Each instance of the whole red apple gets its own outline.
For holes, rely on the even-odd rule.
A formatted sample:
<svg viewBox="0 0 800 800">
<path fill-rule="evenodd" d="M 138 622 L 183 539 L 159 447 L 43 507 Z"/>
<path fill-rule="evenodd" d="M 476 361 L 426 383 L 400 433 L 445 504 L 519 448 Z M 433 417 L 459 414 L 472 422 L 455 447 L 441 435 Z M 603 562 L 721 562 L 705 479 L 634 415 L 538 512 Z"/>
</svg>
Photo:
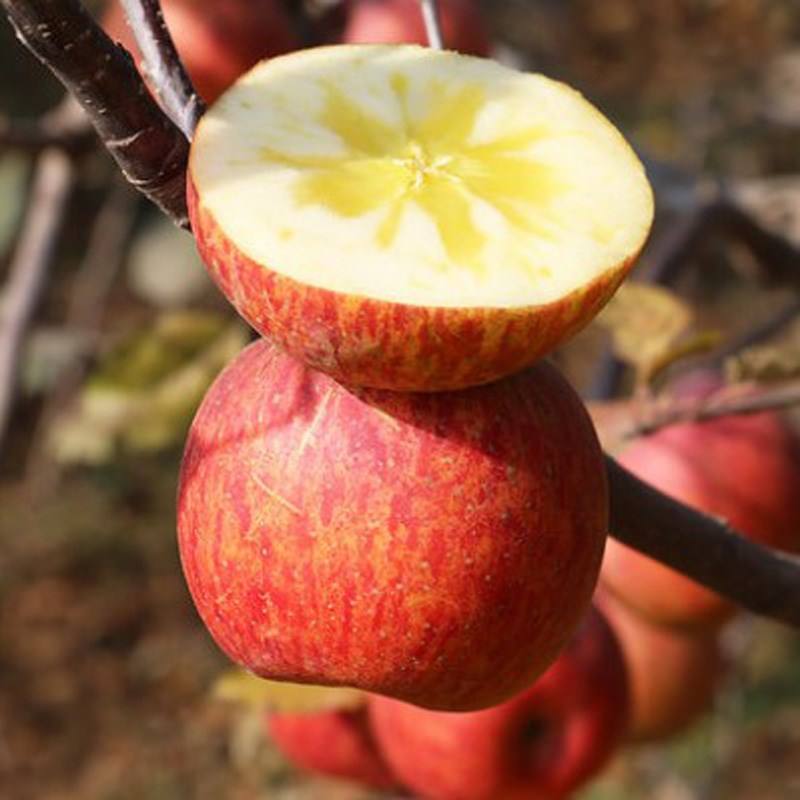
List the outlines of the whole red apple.
<svg viewBox="0 0 800 800">
<path fill-rule="evenodd" d="M 606 483 L 601 451 L 582 402 L 558 372 L 546 363 L 493 384 L 457 392 L 418 394 L 347 388 L 260 340 L 246 349 L 219 377 L 202 403 L 189 434 L 181 470 L 178 504 L 179 545 L 186 578 L 200 614 L 219 645 L 233 659 L 261 677 L 319 684 L 352 686 L 435 708 L 466 711 L 500 702 L 531 683 L 559 653 L 586 611 L 597 577 L 607 522 Z"/>
<path fill-rule="evenodd" d="M 711 707 L 722 671 L 718 642 L 715 632 L 693 632 L 651 623 L 607 593 L 598 593 L 596 599 L 612 626 L 622 646 L 630 678 L 631 710 L 629 738 L 634 741 L 647 741 L 663 739 L 681 732 Z"/>
<path fill-rule="evenodd" d="M 776 412 L 766 412 L 670 426 L 633 443 L 620 455 L 619 462 L 642 479 L 680 501 L 723 519 L 756 542 L 794 552 L 800 548 L 800 504 L 797 497 L 800 484 L 800 448 L 796 434 Z M 714 628 L 729 618 L 735 608 L 725 599 L 677 572 L 616 541 L 609 538 L 601 576 L 605 586 L 621 600 L 652 620 L 673 625 Z M 676 397 L 703 397 L 720 385 L 718 379 L 703 373 L 690 377 L 677 388 Z"/>
<path fill-rule="evenodd" d="M 347 5 L 348 17 L 342 37 L 344 43 L 394 43 L 429 44 L 418 0 L 351 0 Z M 477 56 L 487 56 L 491 48 L 491 42 L 486 22 L 479 6 L 472 0 L 439 0 L 438 7 L 443 39 L 446 48 Z"/>
<path fill-rule="evenodd" d="M 288 52 L 300 46 L 284 8 L 280 0 L 164 0 L 161 5 L 164 18 L 179 54 L 199 94 L 207 103 L 211 103 L 242 74 L 263 58 Z M 133 54 L 138 66 L 141 62 L 141 55 L 132 32 L 127 24 L 121 4 L 114 0 L 104 16 L 103 25 L 109 35 Z"/>
<path fill-rule="evenodd" d="M 293 764 L 302 769 L 328 776 L 346 779 L 377 788 L 390 788 L 397 784 L 380 754 L 370 729 L 366 705 L 356 708 L 317 711 L 306 713 L 277 712 L 268 714 L 265 719 L 267 730 L 273 742 Z"/>
<path fill-rule="evenodd" d="M 625 731 L 628 719 L 628 691 L 626 667 L 616 637 L 599 612 L 593 609 L 580 629 L 555 662 L 532 686 L 500 705 L 482 711 L 458 714 L 426 710 L 386 698 L 371 698 L 370 709 L 374 732 L 387 761 L 402 783 L 429 800 L 554 800 L 566 797 L 600 770 L 615 750 Z"/>
</svg>

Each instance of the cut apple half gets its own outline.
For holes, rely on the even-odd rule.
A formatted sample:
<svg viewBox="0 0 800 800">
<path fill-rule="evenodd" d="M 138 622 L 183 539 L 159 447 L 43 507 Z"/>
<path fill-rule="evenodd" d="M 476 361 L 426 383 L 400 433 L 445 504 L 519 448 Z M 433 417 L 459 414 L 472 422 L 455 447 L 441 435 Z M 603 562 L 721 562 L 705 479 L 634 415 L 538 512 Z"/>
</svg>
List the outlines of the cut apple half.
<svg viewBox="0 0 800 800">
<path fill-rule="evenodd" d="M 309 364 L 347 383 L 401 390 L 443 391 L 488 382 L 541 358 L 588 322 L 612 295 L 642 247 L 654 216 L 652 194 L 641 163 L 615 127 L 573 89 L 542 76 L 520 73 L 487 60 L 410 45 L 346 45 L 300 51 L 259 64 L 230 88 L 200 122 L 191 149 L 188 189 L 191 218 L 200 253 L 219 286 L 254 328 Z"/>
</svg>

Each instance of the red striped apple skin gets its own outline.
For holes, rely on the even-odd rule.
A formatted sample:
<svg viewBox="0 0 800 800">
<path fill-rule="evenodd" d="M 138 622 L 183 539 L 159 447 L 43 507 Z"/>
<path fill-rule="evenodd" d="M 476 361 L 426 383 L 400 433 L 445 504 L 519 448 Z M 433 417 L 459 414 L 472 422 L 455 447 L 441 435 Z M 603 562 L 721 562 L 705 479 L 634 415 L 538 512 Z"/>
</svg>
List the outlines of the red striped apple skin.
<svg viewBox="0 0 800 800">
<path fill-rule="evenodd" d="M 452 393 L 406 394 L 344 387 L 262 341 L 251 345 L 221 374 L 203 402 L 190 431 L 181 470 L 178 506 L 179 545 L 186 578 L 200 615 L 219 645 L 233 660 L 263 677 L 331 685 L 348 685 L 439 709 L 468 710 L 496 704 L 530 683 L 553 660 L 585 613 L 595 584 L 607 528 L 607 490 L 601 451 L 582 403 L 559 373 L 546 363 L 492 385 Z"/>
<path fill-rule="evenodd" d="M 603 307 L 632 267 L 638 253 L 575 292 L 549 304 L 511 308 L 485 307 L 468 308 L 416 306 L 337 292 L 299 282 L 249 259 L 222 231 L 196 192 L 190 173 L 187 181 L 189 210 L 198 250 L 213 280 L 247 322 L 264 336 L 277 342 L 290 354 L 348 384 L 404 391 L 436 391 L 457 389 L 487 383 L 517 371 L 537 361 L 588 323 Z"/>
<path fill-rule="evenodd" d="M 327 776 L 350 780 L 379 789 L 387 789 L 397 786 L 397 781 L 386 766 L 371 732 L 366 705 L 352 709 L 327 710 L 305 713 L 276 712 L 266 716 L 267 730 L 274 744 L 296 767 Z"/>
</svg>

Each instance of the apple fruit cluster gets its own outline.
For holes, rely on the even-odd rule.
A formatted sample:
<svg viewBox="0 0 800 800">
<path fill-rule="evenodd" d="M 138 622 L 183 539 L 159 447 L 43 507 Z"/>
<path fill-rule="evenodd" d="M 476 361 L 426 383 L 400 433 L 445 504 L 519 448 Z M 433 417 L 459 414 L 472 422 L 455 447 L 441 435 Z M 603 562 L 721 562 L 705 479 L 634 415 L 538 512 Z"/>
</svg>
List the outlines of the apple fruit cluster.
<svg viewBox="0 0 800 800">
<path fill-rule="evenodd" d="M 548 670 L 533 684 L 504 703 L 481 711 L 461 713 L 434 711 L 376 695 L 368 696 L 361 708 L 305 713 L 268 712 L 264 717 L 271 741 L 296 766 L 322 775 L 350 780 L 379 789 L 399 787 L 430 800 L 506 800 L 510 798 L 540 798 L 544 800 L 567 797 L 599 772 L 619 746 L 628 726 L 628 676 L 620 645 L 602 614 L 593 607 L 572 639 Z"/>
<path fill-rule="evenodd" d="M 687 727 L 712 705 L 724 669 L 719 647 L 719 631 L 733 616 L 736 608 L 727 600 L 672 569 L 610 538 L 605 551 L 597 599 L 620 638 L 631 675 L 632 703 L 631 740 L 648 741 L 672 736 Z M 796 501 L 800 479 L 800 441 L 794 429 L 775 411 L 676 424 L 635 440 L 620 452 L 619 462 L 647 482 L 676 499 L 726 521 L 751 540 L 790 552 L 800 552 L 800 504 Z M 671 391 L 676 401 L 705 399 L 724 385 L 720 374 L 699 369 L 676 380 Z"/>
<path fill-rule="evenodd" d="M 264 62 L 240 79 L 202 119 L 192 144 L 188 184 L 190 214 L 198 248 L 215 280 L 241 313 L 266 337 L 243 352 L 216 380 L 197 413 L 185 446 L 178 501 L 178 533 L 183 568 L 199 613 L 223 651 L 258 676 L 304 683 L 347 685 L 438 710 L 467 711 L 493 706 L 525 688 L 552 663 L 586 613 L 596 581 L 607 529 L 607 490 L 602 454 L 587 410 L 561 374 L 538 358 L 591 317 L 629 269 L 652 217 L 652 198 L 640 165 L 614 128 L 572 90 L 538 76 L 526 76 L 482 59 L 412 46 L 349 45 L 302 52 Z M 584 210 L 544 233 L 519 212 L 553 206 L 546 214 Z M 541 114 L 540 101 L 562 110 L 565 120 L 519 118 L 518 102 Z M 510 263 L 483 263 L 498 247 Z"/>
<path fill-rule="evenodd" d="M 566 704 L 577 722 L 563 729 L 566 743 L 604 725 L 609 749 L 583 757 L 563 775 L 545 765 L 557 740 L 527 726 L 518 752 L 543 763 L 532 771 L 560 792 L 594 772 L 614 747 L 624 714 L 621 670 L 611 666 L 613 688 L 599 700 L 570 676 L 591 669 L 602 684 L 601 662 L 616 646 L 597 614 L 574 641 L 596 586 L 608 524 L 608 497 L 602 452 L 586 409 L 572 387 L 543 357 L 592 318 L 631 268 L 652 220 L 652 196 L 640 163 L 614 127 L 573 90 L 541 76 L 524 75 L 486 60 L 409 45 L 347 45 L 302 51 L 260 63 L 228 89 L 200 122 L 192 146 L 186 192 L 194 235 L 209 272 L 239 312 L 262 334 L 220 374 L 196 413 L 183 454 L 178 495 L 178 540 L 184 573 L 198 612 L 219 646 L 238 664 L 267 679 L 357 688 L 381 697 L 369 711 L 385 758 L 403 783 L 415 788 L 416 778 L 405 773 L 399 732 L 416 713 L 449 720 L 476 742 L 485 723 L 498 731 L 523 708 Z M 326 716 L 324 730 L 340 730 L 341 761 L 378 783 L 387 777 L 364 755 L 372 750 L 360 716 Z M 517 796 L 516 777 L 473 795 L 444 787 L 424 789 L 441 798 Z M 291 739 L 292 722 L 277 718 L 272 725 L 275 738 Z M 498 750 L 486 755 L 499 766 L 505 756 Z"/>
</svg>

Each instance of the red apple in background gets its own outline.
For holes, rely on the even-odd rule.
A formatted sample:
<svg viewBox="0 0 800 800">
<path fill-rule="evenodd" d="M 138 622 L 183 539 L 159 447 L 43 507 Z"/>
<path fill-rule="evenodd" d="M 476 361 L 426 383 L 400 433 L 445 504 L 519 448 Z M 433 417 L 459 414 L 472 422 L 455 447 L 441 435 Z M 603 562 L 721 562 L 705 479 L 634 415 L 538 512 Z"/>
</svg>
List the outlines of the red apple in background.
<svg viewBox="0 0 800 800">
<path fill-rule="evenodd" d="M 302 769 L 328 776 L 351 780 L 377 788 L 390 788 L 397 785 L 377 748 L 370 729 L 366 706 L 355 708 L 318 711 L 306 713 L 286 712 L 269 713 L 266 717 L 267 730 L 273 742 L 293 764 Z"/>
<path fill-rule="evenodd" d="M 217 379 L 200 407 L 189 434 L 181 470 L 178 504 L 179 545 L 185 574 L 199 613 L 223 651 L 255 674 L 279 680 L 362 688 L 435 708 L 465 710 L 489 706 L 528 686 L 554 659 L 586 612 L 596 580 L 607 524 L 606 481 L 601 451 L 582 402 L 558 372 L 545 363 L 496 383 L 459 392 L 408 394 L 344 387 L 325 375 L 308 368 L 261 340 L 247 348 Z"/>
<path fill-rule="evenodd" d="M 726 520 L 735 528 L 755 541 L 785 550 L 797 551 L 800 547 L 800 448 L 796 434 L 775 411 L 670 426 L 634 442 L 618 457 L 621 464 L 642 479 L 680 501 Z M 652 620 L 675 625 L 712 628 L 727 620 L 735 609 L 728 601 L 677 572 L 616 541 L 609 538 L 601 576 L 605 586 L 621 600 Z M 677 386 L 676 397 L 704 397 L 720 385 L 715 377 L 700 373 Z"/>
<path fill-rule="evenodd" d="M 564 798 L 598 772 L 614 752 L 626 729 L 628 718 L 628 694 L 627 673 L 621 650 L 609 625 L 594 608 L 559 658 L 534 684 L 505 703 L 482 711 L 458 714 L 431 711 L 386 698 L 369 698 L 374 734 L 388 763 L 403 785 L 429 800 L 552 800 Z"/>
<path fill-rule="evenodd" d="M 211 103 L 242 74 L 263 58 L 288 52 L 300 46 L 281 0 L 164 0 L 161 5 L 165 21 L 180 56 L 199 94 L 207 103 Z M 103 25 L 109 35 L 132 53 L 139 66 L 141 57 L 132 32 L 127 24 L 122 6 L 118 0 L 113 0 L 103 18 Z"/>
<path fill-rule="evenodd" d="M 418 0 L 350 0 L 346 5 L 348 15 L 341 41 L 347 43 L 408 43 L 426 45 L 428 40 Z M 480 7 L 474 0 L 439 0 L 438 6 L 444 44 L 446 48 L 477 56 L 487 56 L 492 48 L 487 25 Z"/>
<path fill-rule="evenodd" d="M 666 738 L 679 733 L 710 709 L 722 673 L 719 647 L 715 632 L 696 633 L 651 623 L 604 591 L 595 598 L 611 624 L 622 646 L 630 678 L 631 708 L 629 738 L 634 741 L 648 741 Z"/>
</svg>

